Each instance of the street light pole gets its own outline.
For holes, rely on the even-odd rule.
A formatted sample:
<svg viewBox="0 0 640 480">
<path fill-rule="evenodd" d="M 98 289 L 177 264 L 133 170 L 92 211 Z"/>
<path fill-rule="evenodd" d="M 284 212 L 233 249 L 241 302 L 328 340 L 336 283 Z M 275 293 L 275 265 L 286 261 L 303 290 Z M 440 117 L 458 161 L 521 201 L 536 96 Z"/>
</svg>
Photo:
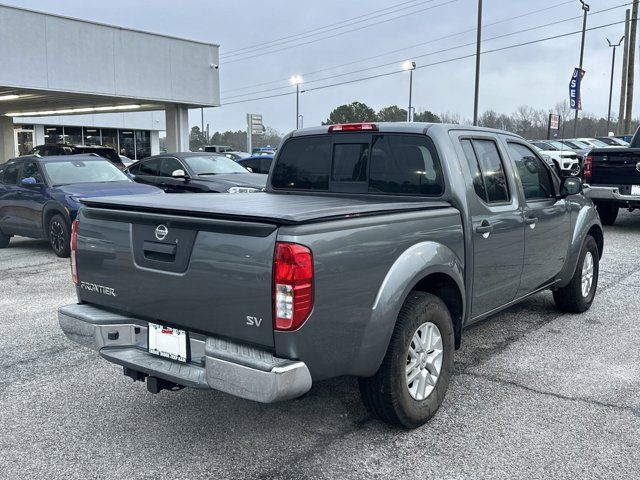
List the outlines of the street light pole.
<svg viewBox="0 0 640 480">
<path fill-rule="evenodd" d="M 412 107 L 412 92 L 413 76 L 413 72 L 416 67 L 416 62 L 408 60 L 402 64 L 402 69 L 410 71 L 409 92 L 409 99 L 407 115 L 407 122 L 413 122 Z"/>
<path fill-rule="evenodd" d="M 478 125 L 478 117 L 479 95 L 480 69 L 481 42 L 482 38 L 482 18 L 483 0 L 478 0 L 477 34 L 476 57 L 475 87 L 474 102 L 474 110 L 473 125 L 476 126 Z"/>
<path fill-rule="evenodd" d="M 587 16 L 590 9 L 590 6 L 583 1 L 585 0 L 579 0 L 582 6 L 583 13 L 583 23 L 581 43 L 580 58 L 579 67 L 581 71 L 583 66 L 585 40 L 586 32 Z M 575 117 L 574 122 L 574 137 L 577 137 L 577 133 L 578 121 L 579 112 L 578 105 L 576 105 Z"/>
<path fill-rule="evenodd" d="M 299 75 L 295 74 L 290 79 L 291 84 L 296 85 L 296 129 L 300 128 L 299 117 L 300 119 L 299 106 L 299 102 L 300 86 L 303 82 L 303 78 Z"/>
<path fill-rule="evenodd" d="M 612 44 L 610 40 L 607 37 L 608 46 L 613 48 L 612 59 L 611 74 L 610 89 L 608 109 L 607 124 L 606 130 L 608 136 L 610 129 L 611 112 L 613 89 L 614 73 L 615 69 L 616 49 L 618 47 L 621 45 L 625 37 L 623 36 L 617 44 Z"/>
</svg>

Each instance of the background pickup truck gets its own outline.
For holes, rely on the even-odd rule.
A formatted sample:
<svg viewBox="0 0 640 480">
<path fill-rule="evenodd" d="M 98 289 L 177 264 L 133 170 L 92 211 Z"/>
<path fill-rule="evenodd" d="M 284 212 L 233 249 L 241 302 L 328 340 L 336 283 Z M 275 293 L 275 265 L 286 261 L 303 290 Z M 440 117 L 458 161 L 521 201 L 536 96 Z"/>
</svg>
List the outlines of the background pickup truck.
<svg viewBox="0 0 640 480">
<path fill-rule="evenodd" d="M 635 134 L 629 146 L 616 148 L 593 148 L 585 158 L 583 168 L 583 179 L 587 187 L 584 193 L 594 201 L 603 225 L 614 225 L 620 208 L 627 208 L 632 211 L 640 206 L 640 128 Z"/>
<path fill-rule="evenodd" d="M 296 131 L 286 137 L 271 169 L 266 192 L 249 195 L 199 194 L 86 199 L 72 230 L 72 271 L 79 303 L 59 308 L 59 323 L 69 339 L 98 350 L 104 359 L 124 367 L 124 374 L 145 382 L 150 392 L 183 387 L 211 388 L 265 403 L 304 395 L 316 381 L 344 375 L 358 376 L 363 402 L 372 414 L 391 424 L 412 428 L 425 423 L 441 405 L 452 373 L 454 349 L 460 347 L 463 328 L 544 289 L 552 289 L 558 308 L 577 313 L 589 309 L 595 294 L 603 245 L 602 229 L 592 202 L 582 195 L 580 178 L 559 178 L 523 139 L 506 132 L 446 125 L 384 123 L 335 125 Z"/>
</svg>

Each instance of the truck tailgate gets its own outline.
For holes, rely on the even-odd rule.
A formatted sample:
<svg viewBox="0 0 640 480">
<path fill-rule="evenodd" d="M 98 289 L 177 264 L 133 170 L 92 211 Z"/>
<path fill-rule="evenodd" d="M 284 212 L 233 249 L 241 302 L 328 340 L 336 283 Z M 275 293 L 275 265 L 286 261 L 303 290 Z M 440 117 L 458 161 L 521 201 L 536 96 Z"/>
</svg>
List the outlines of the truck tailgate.
<svg viewBox="0 0 640 480">
<path fill-rule="evenodd" d="M 599 149 L 591 152 L 592 159 L 592 177 L 590 183 L 594 185 L 640 185 L 640 170 L 638 170 L 638 165 L 640 161 L 640 149 L 621 148 L 619 149 Z"/>
<path fill-rule="evenodd" d="M 79 295 L 81 300 L 153 322 L 163 323 L 186 330 L 232 338 L 267 347 L 273 347 L 271 276 L 277 226 L 269 223 L 192 218 L 185 216 L 91 208 L 82 208 L 79 217 L 77 261 L 80 284 Z M 250 323 L 247 317 L 255 317 Z"/>
</svg>

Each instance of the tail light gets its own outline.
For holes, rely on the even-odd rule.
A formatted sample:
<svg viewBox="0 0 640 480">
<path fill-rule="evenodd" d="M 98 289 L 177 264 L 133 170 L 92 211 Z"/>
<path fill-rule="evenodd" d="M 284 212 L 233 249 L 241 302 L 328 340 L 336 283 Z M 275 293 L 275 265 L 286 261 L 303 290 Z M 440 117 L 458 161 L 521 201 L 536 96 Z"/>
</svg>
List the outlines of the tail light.
<svg viewBox="0 0 640 480">
<path fill-rule="evenodd" d="M 583 165 L 583 179 L 586 184 L 590 181 L 591 181 L 593 169 L 593 157 L 589 155 L 587 155 L 584 160 Z"/>
<path fill-rule="evenodd" d="M 72 224 L 70 242 L 70 256 L 72 277 L 73 281 L 76 286 L 80 284 L 79 283 L 77 268 L 77 237 L 78 221 L 79 220 L 75 219 Z"/>
<path fill-rule="evenodd" d="M 311 251 L 306 247 L 302 245 L 291 243 L 277 242 L 275 248 L 273 276 L 274 330 L 289 331 L 299 328 L 306 320 L 311 312 L 313 305 L 313 259 Z"/>
<path fill-rule="evenodd" d="M 349 124 L 339 124 L 331 125 L 328 130 L 329 133 L 336 132 L 361 131 L 378 131 L 378 126 L 373 123 L 351 123 Z"/>
</svg>

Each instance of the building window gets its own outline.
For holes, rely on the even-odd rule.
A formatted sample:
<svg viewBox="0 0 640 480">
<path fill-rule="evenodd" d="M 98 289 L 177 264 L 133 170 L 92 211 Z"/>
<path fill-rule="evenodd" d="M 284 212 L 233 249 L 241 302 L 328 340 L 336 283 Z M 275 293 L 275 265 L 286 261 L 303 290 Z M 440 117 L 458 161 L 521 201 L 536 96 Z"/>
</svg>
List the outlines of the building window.
<svg viewBox="0 0 640 480">
<path fill-rule="evenodd" d="M 135 133 L 136 159 L 139 160 L 151 156 L 151 151 L 150 132 L 148 131 L 137 130 Z"/>
<path fill-rule="evenodd" d="M 99 128 L 91 127 L 84 127 L 83 130 L 84 145 L 101 145 L 101 137 Z"/>
<path fill-rule="evenodd" d="M 120 149 L 119 154 L 123 155 L 133 160 L 135 159 L 135 141 L 134 132 L 131 130 L 119 130 L 119 147 Z"/>
<path fill-rule="evenodd" d="M 115 129 L 111 129 L 103 128 L 101 129 L 102 139 L 102 145 L 113 148 L 118 152 L 118 131 Z"/>
<path fill-rule="evenodd" d="M 60 126 L 44 126 L 45 138 L 45 144 L 49 145 L 63 143 L 63 128 Z"/>
<path fill-rule="evenodd" d="M 81 145 L 83 142 L 82 127 L 73 127 L 65 126 L 64 129 L 64 143 L 75 145 Z"/>
</svg>

